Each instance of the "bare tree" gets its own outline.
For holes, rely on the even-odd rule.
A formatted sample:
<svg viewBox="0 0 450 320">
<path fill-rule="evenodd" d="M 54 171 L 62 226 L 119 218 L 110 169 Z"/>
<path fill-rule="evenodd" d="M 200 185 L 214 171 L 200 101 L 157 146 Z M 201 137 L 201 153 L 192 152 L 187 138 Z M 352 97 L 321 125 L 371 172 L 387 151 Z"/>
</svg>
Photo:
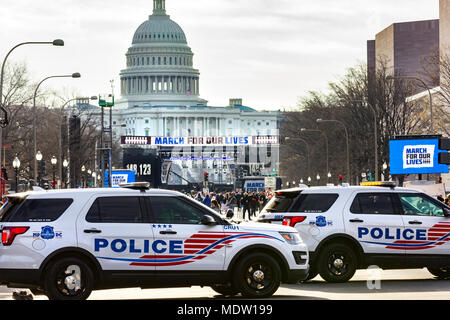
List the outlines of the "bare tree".
<svg viewBox="0 0 450 320">
<path fill-rule="evenodd" d="M 388 71 L 386 61 L 379 61 L 377 73 L 370 88 L 368 82 L 366 66 L 361 64 L 349 69 L 345 75 L 337 81 L 329 83 L 329 93 L 323 94 L 316 92 L 311 92 L 300 100 L 298 106 L 298 111 L 286 113 L 280 130 L 282 136 L 299 137 L 299 129 L 306 128 L 317 130 L 321 130 L 327 135 L 329 144 L 329 166 L 333 176 L 333 182 L 337 181 L 337 174 L 345 172 L 346 164 L 346 152 L 345 133 L 342 126 L 331 124 L 317 126 L 316 119 L 338 120 L 344 124 L 349 134 L 350 154 L 350 166 L 353 173 L 351 183 L 359 182 L 360 174 L 369 171 L 374 172 L 374 110 L 376 114 L 377 142 L 379 158 L 378 167 L 384 162 L 388 163 L 389 153 L 389 141 L 397 135 L 404 135 L 419 132 L 423 129 L 424 124 L 420 116 L 422 109 L 416 102 L 405 102 L 411 91 L 410 83 L 401 80 L 391 81 L 387 79 Z M 311 133 L 302 135 L 310 144 L 310 170 L 314 176 L 318 173 L 326 178 L 325 164 L 325 150 L 324 143 L 319 135 Z M 303 142 L 290 139 L 285 143 L 287 154 L 280 154 L 281 162 L 281 168 L 283 176 L 291 176 L 296 172 L 306 170 L 294 163 L 299 160 L 292 155 L 296 154 L 303 159 L 305 146 Z"/>
</svg>

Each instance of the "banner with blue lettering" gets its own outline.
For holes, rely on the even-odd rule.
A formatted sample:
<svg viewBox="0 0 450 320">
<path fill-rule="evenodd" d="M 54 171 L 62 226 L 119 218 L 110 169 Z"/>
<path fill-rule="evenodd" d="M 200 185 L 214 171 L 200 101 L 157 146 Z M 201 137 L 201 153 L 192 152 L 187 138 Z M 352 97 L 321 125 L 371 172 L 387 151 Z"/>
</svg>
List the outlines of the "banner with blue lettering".
<svg viewBox="0 0 450 320">
<path fill-rule="evenodd" d="M 390 140 L 390 174 L 416 174 L 449 173 L 449 169 L 447 165 L 442 165 L 438 163 L 438 154 L 441 152 L 448 152 L 443 150 L 439 150 L 439 139 L 416 139 L 414 140 Z"/>
<path fill-rule="evenodd" d="M 251 180 L 247 180 L 246 182 L 245 180 L 244 188 L 246 192 L 256 192 L 265 191 L 265 185 L 264 180 L 257 180 L 255 181 Z"/>
<path fill-rule="evenodd" d="M 136 176 L 135 172 L 130 170 L 131 171 L 125 170 L 127 171 L 114 171 L 113 169 L 111 178 L 112 180 L 112 188 L 119 188 L 119 184 L 128 183 L 132 183 L 136 182 Z M 108 173 L 106 170 L 105 175 L 105 186 L 110 188 L 108 178 Z"/>
</svg>

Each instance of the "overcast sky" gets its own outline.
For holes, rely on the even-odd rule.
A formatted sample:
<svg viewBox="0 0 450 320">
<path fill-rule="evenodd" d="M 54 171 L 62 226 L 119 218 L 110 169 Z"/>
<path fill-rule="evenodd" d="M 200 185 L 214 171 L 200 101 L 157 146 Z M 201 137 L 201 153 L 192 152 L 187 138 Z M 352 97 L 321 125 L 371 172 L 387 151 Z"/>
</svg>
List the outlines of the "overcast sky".
<svg viewBox="0 0 450 320">
<path fill-rule="evenodd" d="M 229 98 L 243 98 L 245 105 L 258 109 L 276 109 L 294 107 L 299 98 L 311 90 L 325 91 L 328 83 L 343 75 L 346 69 L 366 60 L 366 40 L 374 38 L 375 34 L 394 22 L 434 19 L 439 17 L 438 0 L 246 0 L 166 0 L 166 11 L 184 30 L 194 54 L 194 66 L 201 71 L 200 85 L 201 97 L 208 100 L 210 106 L 226 106 Z M 38 81 L 50 75 L 80 72 L 83 79 L 49 80 L 46 85 L 55 89 L 74 90 L 81 95 L 95 95 L 110 91 L 110 80 L 115 79 L 117 96 L 119 92 L 119 71 L 125 67 L 125 53 L 130 46 L 135 29 L 152 13 L 153 0 L 0 0 L 0 54 L 1 62 L 12 46 L 25 41 L 47 41 L 59 38 L 64 39 L 66 47 L 28 46 L 16 50 L 11 57 L 11 61 L 25 61 L 34 80 Z"/>
</svg>

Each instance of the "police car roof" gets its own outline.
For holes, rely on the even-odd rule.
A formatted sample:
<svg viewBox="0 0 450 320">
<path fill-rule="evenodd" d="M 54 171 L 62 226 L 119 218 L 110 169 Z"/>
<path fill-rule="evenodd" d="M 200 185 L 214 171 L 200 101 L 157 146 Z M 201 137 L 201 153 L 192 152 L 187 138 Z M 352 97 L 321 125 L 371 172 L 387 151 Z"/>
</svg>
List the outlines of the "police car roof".
<svg viewBox="0 0 450 320">
<path fill-rule="evenodd" d="M 418 190 L 400 187 L 393 188 L 386 186 L 350 186 L 346 187 L 338 186 L 314 186 L 316 187 L 302 188 L 295 188 L 278 190 L 275 192 L 293 192 L 316 193 L 328 193 L 333 192 L 337 193 L 358 191 L 373 192 L 393 192 L 391 191 L 400 192 L 415 192 L 415 193 L 419 192 Z"/>
<path fill-rule="evenodd" d="M 69 196 L 92 194 L 92 195 L 97 194 L 109 194 L 113 195 L 124 194 L 133 194 L 140 195 L 144 194 L 149 195 L 168 195 L 179 196 L 184 194 L 176 191 L 167 190 L 163 189 L 150 189 L 145 191 L 123 188 L 88 188 L 86 189 L 62 189 L 42 191 L 29 191 L 21 193 L 10 194 L 6 197 L 16 197 L 39 196 L 41 195 L 46 197 L 51 196 L 61 197 L 62 196 Z"/>
</svg>

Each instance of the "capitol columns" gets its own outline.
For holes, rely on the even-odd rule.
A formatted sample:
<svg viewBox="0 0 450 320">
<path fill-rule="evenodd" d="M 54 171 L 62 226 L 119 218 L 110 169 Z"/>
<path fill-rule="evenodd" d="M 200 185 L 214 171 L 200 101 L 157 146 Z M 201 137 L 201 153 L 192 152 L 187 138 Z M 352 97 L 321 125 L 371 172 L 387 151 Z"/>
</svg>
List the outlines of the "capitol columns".
<svg viewBox="0 0 450 320">
<path fill-rule="evenodd" d="M 178 93 L 178 78 L 176 75 L 174 78 L 174 92 L 175 94 Z"/>
</svg>

